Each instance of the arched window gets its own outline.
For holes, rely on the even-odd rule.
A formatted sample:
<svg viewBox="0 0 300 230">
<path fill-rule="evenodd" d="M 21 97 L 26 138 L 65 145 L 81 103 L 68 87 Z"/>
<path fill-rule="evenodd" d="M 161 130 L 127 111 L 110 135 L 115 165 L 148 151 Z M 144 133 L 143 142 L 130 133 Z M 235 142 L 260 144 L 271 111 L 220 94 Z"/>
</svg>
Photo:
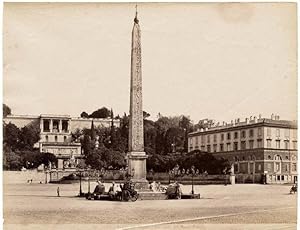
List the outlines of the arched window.
<svg viewBox="0 0 300 230">
<path fill-rule="evenodd" d="M 274 158 L 274 160 L 282 160 L 281 156 L 277 155 L 275 155 Z"/>
</svg>

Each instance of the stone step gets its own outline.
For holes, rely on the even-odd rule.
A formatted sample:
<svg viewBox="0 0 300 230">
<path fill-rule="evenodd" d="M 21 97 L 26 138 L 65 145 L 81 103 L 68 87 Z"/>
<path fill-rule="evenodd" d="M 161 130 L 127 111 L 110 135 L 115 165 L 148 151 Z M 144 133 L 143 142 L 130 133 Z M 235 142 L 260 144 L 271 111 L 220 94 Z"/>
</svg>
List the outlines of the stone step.
<svg viewBox="0 0 300 230">
<path fill-rule="evenodd" d="M 167 199 L 167 195 L 165 193 L 151 192 L 140 192 L 139 195 L 139 199 L 142 200 L 165 200 Z"/>
</svg>

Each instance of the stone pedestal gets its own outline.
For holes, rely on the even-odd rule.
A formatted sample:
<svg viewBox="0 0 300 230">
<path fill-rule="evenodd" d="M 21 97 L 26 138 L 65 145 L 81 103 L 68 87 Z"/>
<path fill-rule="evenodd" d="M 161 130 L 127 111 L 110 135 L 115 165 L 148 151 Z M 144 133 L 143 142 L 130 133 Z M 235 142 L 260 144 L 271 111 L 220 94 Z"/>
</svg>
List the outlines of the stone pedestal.
<svg viewBox="0 0 300 230">
<path fill-rule="evenodd" d="M 135 189 L 142 191 L 148 191 L 149 189 L 149 183 L 146 179 L 146 160 L 148 157 L 145 152 L 131 152 L 127 154 L 128 160 L 128 173 L 132 176 L 131 180 L 135 183 Z"/>
</svg>

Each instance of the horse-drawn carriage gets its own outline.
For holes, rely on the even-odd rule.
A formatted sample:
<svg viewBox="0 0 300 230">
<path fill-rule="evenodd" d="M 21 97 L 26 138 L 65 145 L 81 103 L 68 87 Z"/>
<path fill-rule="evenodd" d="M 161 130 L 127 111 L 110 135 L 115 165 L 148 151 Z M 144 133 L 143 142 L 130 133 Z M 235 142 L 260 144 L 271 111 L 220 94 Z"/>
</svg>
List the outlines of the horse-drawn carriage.
<svg viewBox="0 0 300 230">
<path fill-rule="evenodd" d="M 135 201 L 139 198 L 137 191 L 134 190 L 134 185 L 130 182 L 125 182 L 123 186 L 122 185 L 118 186 L 113 183 L 111 187 L 109 188 L 108 192 L 105 191 L 105 187 L 104 184 L 100 183 L 96 186 L 93 193 L 89 193 L 85 194 L 86 199 L 90 200 L 94 199 L 95 200 L 102 200 L 123 201 Z"/>
</svg>

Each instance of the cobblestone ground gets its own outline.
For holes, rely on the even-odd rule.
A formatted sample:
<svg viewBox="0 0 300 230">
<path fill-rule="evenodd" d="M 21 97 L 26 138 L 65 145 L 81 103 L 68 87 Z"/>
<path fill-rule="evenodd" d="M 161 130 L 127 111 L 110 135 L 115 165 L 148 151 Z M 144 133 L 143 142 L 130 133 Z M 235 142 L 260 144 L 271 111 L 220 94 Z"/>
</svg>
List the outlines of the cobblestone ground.
<svg viewBox="0 0 300 230">
<path fill-rule="evenodd" d="M 296 229 L 297 213 L 297 196 L 289 194 L 290 186 L 282 185 L 267 185 L 247 184 L 230 186 L 218 185 L 195 186 L 195 192 L 201 194 L 201 200 L 163 200 L 127 202 L 93 201 L 75 197 L 79 190 L 79 184 L 34 184 L 4 184 L 4 229 L 56 229 L 70 229 L 74 230 L 81 229 L 119 229 Z M 191 191 L 191 186 L 184 186 L 183 190 L 187 193 Z M 56 197 L 56 190 L 59 185 L 61 197 Z M 87 182 L 83 186 L 83 190 L 87 192 Z M 91 189 L 95 188 L 93 182 Z"/>
</svg>

